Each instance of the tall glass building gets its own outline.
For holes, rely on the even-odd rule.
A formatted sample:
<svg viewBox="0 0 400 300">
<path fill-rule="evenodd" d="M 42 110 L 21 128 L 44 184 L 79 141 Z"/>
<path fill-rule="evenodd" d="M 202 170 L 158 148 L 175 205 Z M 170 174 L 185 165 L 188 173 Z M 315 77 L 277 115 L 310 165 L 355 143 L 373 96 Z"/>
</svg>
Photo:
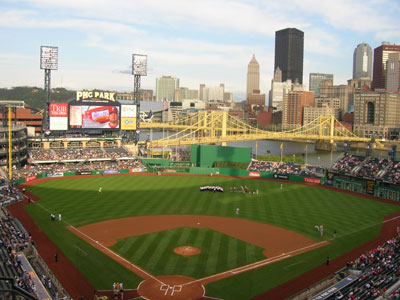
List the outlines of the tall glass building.
<svg viewBox="0 0 400 300">
<path fill-rule="evenodd" d="M 304 83 L 303 82 L 303 69 L 304 47 L 304 32 L 301 31 L 295 28 L 287 28 L 275 32 L 275 59 L 274 72 L 278 67 L 282 72 L 282 81 L 284 82 L 290 78 L 294 84 L 296 81 L 300 84 Z"/>
<path fill-rule="evenodd" d="M 369 45 L 365 43 L 360 43 L 354 51 L 353 58 L 353 79 L 357 79 L 366 78 L 372 79 L 372 49 Z"/>
<path fill-rule="evenodd" d="M 320 97 L 320 83 L 325 80 L 333 80 L 334 75 L 332 74 L 314 73 L 310 73 L 309 78 L 309 91 L 313 91 L 316 98 Z"/>
</svg>

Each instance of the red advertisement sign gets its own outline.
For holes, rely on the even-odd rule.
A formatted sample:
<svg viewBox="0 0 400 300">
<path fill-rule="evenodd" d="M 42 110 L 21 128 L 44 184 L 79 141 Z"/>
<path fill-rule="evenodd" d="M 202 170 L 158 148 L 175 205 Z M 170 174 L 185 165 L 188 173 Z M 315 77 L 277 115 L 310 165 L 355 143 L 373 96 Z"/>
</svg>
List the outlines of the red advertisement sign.
<svg viewBox="0 0 400 300">
<path fill-rule="evenodd" d="M 251 177 L 260 177 L 261 176 L 259 172 L 253 172 L 255 171 L 249 173 L 250 178 Z"/>
<path fill-rule="evenodd" d="M 166 169 L 162 171 L 165 173 L 176 173 L 177 171 L 173 169 Z"/>
<path fill-rule="evenodd" d="M 50 117 L 67 117 L 68 115 L 68 104 L 66 103 L 50 103 Z"/>
<path fill-rule="evenodd" d="M 304 177 L 304 182 L 311 183 L 315 183 L 319 184 L 321 183 L 321 179 L 317 178 L 310 178 Z"/>
<path fill-rule="evenodd" d="M 27 182 L 32 181 L 36 179 L 36 175 L 32 176 L 26 177 L 25 181 Z"/>
</svg>

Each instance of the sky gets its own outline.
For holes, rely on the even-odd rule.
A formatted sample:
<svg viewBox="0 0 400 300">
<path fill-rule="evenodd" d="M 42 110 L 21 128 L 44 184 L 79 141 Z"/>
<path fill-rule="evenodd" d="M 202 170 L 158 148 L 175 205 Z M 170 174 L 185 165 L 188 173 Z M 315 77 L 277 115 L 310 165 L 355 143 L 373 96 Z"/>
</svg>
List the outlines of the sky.
<svg viewBox="0 0 400 300">
<path fill-rule="evenodd" d="M 135 80 L 131 74 L 132 54 L 148 54 L 148 75 L 141 78 L 141 88 L 155 90 L 156 78 L 163 76 L 174 76 L 180 79 L 180 86 L 198 90 L 201 82 L 212 88 L 224 82 L 226 91 L 232 92 L 235 102 L 245 98 L 247 67 L 254 53 L 260 66 L 260 91 L 268 95 L 274 70 L 275 31 L 290 27 L 304 31 L 304 60 L 303 83 L 308 90 L 309 72 L 334 74 L 334 84 L 344 84 L 352 77 L 353 53 L 358 44 L 367 43 L 374 49 L 384 41 L 400 45 L 400 0 L 337 0 L 333 1 L 301 0 L 270 1 L 264 0 L 98 0 L 0 0 L 0 88 L 9 88 L 19 86 L 31 86 L 44 87 L 44 70 L 40 70 L 40 46 L 58 46 L 59 57 L 58 70 L 51 71 L 51 88 L 61 87 L 74 90 L 115 90 L 119 92 L 132 92 Z"/>
</svg>

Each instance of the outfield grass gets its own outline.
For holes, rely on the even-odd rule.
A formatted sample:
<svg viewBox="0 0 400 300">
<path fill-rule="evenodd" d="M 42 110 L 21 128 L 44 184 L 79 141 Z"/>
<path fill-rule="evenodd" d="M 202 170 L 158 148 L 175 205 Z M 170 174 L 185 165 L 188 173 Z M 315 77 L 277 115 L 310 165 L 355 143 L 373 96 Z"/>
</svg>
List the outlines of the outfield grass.
<svg viewBox="0 0 400 300">
<path fill-rule="evenodd" d="M 324 224 L 325 238 L 330 239 L 336 229 L 338 237 L 329 245 L 304 254 L 207 285 L 206 295 L 228 299 L 248 299 L 311 269 L 323 263 L 328 255 L 332 258 L 344 253 L 377 236 L 384 216 L 399 210 L 398 207 L 346 194 L 309 186 L 284 183 L 282 191 L 278 182 L 220 177 L 168 176 L 117 176 L 49 181 L 29 188 L 33 193 L 42 199 L 38 202 L 27 206 L 26 210 L 57 245 L 98 289 L 110 289 L 113 282 L 123 282 L 126 288 L 136 288 L 141 279 L 93 248 L 65 229 L 66 225 L 80 226 L 106 220 L 134 216 L 169 214 L 191 214 L 234 217 L 236 208 L 240 207 L 240 217 L 293 230 L 317 241 L 322 239 L 314 229 L 315 225 Z M 143 268 L 158 275 L 163 274 L 176 274 L 179 270 L 189 276 L 197 278 L 259 259 L 257 250 L 244 243 L 209 230 L 189 229 L 182 228 L 175 231 L 158 233 L 120 240 L 113 248 Z M 198 264 L 206 257 L 192 257 L 192 263 L 181 264 L 180 259 L 174 258 L 174 252 L 169 258 L 166 250 L 180 246 L 173 243 L 184 233 L 189 241 L 201 241 L 200 236 L 208 234 L 207 241 L 214 246 L 204 248 L 217 253 L 216 257 L 209 258 L 209 265 L 203 265 L 202 270 L 196 271 Z M 229 187 L 245 185 L 250 189 L 261 191 L 257 196 L 239 193 L 229 193 Z M 218 185 L 226 189 L 224 193 L 199 192 L 199 187 L 204 185 Z M 51 222 L 49 213 L 62 213 L 64 223 Z M 143 251 L 139 258 L 135 250 L 139 245 L 149 244 L 153 251 Z M 229 251 L 225 241 L 239 249 L 240 255 L 234 251 Z M 157 245 L 154 235 L 159 235 L 166 238 Z M 104 189 L 100 195 L 97 191 L 100 186 Z"/>
</svg>

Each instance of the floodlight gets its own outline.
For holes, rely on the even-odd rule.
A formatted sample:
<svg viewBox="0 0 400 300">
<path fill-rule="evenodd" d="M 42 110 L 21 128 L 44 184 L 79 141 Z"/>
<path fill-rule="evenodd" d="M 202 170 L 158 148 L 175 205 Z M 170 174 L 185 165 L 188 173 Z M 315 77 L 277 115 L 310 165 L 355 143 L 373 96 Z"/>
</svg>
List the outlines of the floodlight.
<svg viewBox="0 0 400 300">
<path fill-rule="evenodd" d="M 135 54 L 133 54 L 132 57 L 132 73 L 133 75 L 146 76 L 147 74 L 147 55 Z"/>
<path fill-rule="evenodd" d="M 51 70 L 57 70 L 58 68 L 58 47 L 48 46 L 41 46 L 40 69 Z"/>
</svg>

